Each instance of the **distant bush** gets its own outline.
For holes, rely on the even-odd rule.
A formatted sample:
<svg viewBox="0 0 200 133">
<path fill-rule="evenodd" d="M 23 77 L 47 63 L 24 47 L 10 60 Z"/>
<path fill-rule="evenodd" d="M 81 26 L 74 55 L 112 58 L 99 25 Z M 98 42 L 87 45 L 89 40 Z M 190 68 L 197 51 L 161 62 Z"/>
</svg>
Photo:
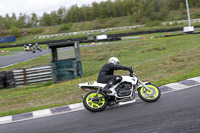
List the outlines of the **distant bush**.
<svg viewBox="0 0 200 133">
<path fill-rule="evenodd" d="M 29 30 L 29 33 L 32 34 L 38 34 L 42 33 L 44 29 L 42 28 L 33 28 Z"/>
<path fill-rule="evenodd" d="M 10 34 L 8 30 L 0 30 L 0 36 L 8 36 Z"/>
<path fill-rule="evenodd" d="M 152 21 L 148 20 L 146 23 L 147 28 L 148 27 L 161 26 L 162 26 L 162 22 L 157 20 L 156 21 Z"/>
<path fill-rule="evenodd" d="M 59 31 L 64 31 L 69 30 L 72 26 L 72 24 L 70 23 L 66 24 L 62 24 L 59 28 Z"/>
<path fill-rule="evenodd" d="M 18 37 L 22 34 L 20 34 L 20 30 L 16 27 L 12 27 L 10 30 L 10 35 L 16 35 L 14 36 Z"/>
<path fill-rule="evenodd" d="M 178 25 L 180 24 L 176 21 L 172 23 L 172 26 Z"/>
<path fill-rule="evenodd" d="M 170 26 L 170 23 L 168 22 L 164 25 L 166 26 Z"/>
<path fill-rule="evenodd" d="M 105 21 L 106 23 L 105 19 L 101 18 L 97 18 L 97 19 L 93 21 L 92 28 L 92 29 L 96 30 L 97 29 L 101 29 L 106 28 Z"/>
</svg>

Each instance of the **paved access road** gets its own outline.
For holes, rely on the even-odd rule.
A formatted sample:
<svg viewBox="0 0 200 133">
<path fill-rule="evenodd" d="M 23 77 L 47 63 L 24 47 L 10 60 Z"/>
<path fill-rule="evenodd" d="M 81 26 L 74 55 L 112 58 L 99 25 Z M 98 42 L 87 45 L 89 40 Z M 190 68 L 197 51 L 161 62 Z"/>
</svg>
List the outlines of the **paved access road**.
<svg viewBox="0 0 200 133">
<path fill-rule="evenodd" d="M 199 133 L 200 131 L 200 92 L 200 84 L 198 86 L 183 90 L 164 94 L 161 97 L 158 102 L 152 103 L 148 103 L 138 100 L 134 103 L 118 107 L 109 108 L 104 111 L 96 113 L 92 113 L 86 110 L 79 111 L 63 114 L 42 118 L 13 123 L 8 124 L 0 125 L 0 132 L 3 133 L 67 133 Z"/>
<path fill-rule="evenodd" d="M 0 68 L 15 64 L 21 62 L 35 58 L 48 54 L 47 50 L 45 49 L 46 50 L 42 50 L 42 52 L 36 51 L 36 53 L 22 51 L 17 54 L 5 56 L 0 57 Z"/>
</svg>

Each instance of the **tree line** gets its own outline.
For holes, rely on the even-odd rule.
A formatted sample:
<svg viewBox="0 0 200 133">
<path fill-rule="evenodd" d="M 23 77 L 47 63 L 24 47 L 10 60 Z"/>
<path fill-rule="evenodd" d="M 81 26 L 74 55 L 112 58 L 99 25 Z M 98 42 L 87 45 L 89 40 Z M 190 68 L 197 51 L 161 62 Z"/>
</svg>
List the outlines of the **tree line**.
<svg viewBox="0 0 200 133">
<path fill-rule="evenodd" d="M 111 18 L 125 16 L 133 16 L 137 19 L 135 21 L 138 23 L 145 23 L 146 21 L 157 20 L 161 21 L 166 18 L 170 10 L 185 10 L 186 8 L 185 4 L 185 0 L 117 0 L 113 1 L 109 0 L 107 1 L 98 3 L 94 2 L 90 5 L 83 5 L 80 7 L 76 5 L 71 6 L 68 10 L 64 7 L 61 7 L 57 10 L 50 13 L 44 13 L 40 18 L 35 12 L 30 15 L 25 14 L 21 13 L 17 18 L 14 12 L 10 17 L 7 13 L 5 17 L 0 16 L 0 30 L 5 30 L 10 29 L 14 27 L 21 28 L 27 28 L 39 26 L 47 26 L 58 25 L 66 23 L 70 23 L 88 21 L 104 18 Z M 200 0 L 189 0 L 189 4 L 190 8 L 200 8 Z"/>
</svg>

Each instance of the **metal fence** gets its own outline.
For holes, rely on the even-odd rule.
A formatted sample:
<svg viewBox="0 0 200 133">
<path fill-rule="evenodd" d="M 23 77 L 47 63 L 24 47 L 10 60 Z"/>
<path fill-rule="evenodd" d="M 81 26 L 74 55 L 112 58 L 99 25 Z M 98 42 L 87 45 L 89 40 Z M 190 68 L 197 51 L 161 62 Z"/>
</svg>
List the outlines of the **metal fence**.
<svg viewBox="0 0 200 133">
<path fill-rule="evenodd" d="M 15 82 L 17 82 L 14 84 L 18 85 L 21 85 L 29 83 L 32 83 L 39 82 L 52 80 L 51 71 L 51 70 L 50 66 L 40 66 L 42 67 L 26 68 L 28 69 L 24 68 L 24 69 L 13 70 Z"/>
</svg>

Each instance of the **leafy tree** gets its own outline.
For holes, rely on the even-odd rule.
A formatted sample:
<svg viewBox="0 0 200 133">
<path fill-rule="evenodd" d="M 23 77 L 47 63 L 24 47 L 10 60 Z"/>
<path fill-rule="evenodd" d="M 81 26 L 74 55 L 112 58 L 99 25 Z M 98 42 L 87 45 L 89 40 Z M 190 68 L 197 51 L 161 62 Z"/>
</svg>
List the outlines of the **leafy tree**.
<svg viewBox="0 0 200 133">
<path fill-rule="evenodd" d="M 181 1 L 185 2 L 185 0 L 168 0 L 169 5 L 168 6 L 170 10 L 178 10 L 181 2 L 183 2 Z"/>
<path fill-rule="evenodd" d="M 187 9 L 186 8 L 186 7 L 184 3 L 182 2 L 181 1 L 179 8 L 181 10 Z"/>
<path fill-rule="evenodd" d="M 122 1 L 123 2 L 122 0 L 116 0 L 114 3 L 115 17 L 117 17 L 124 16 L 123 5 Z"/>
<path fill-rule="evenodd" d="M 16 27 L 12 27 L 10 30 L 10 35 L 15 35 L 17 37 L 21 36 L 20 35 L 20 30 Z"/>
<path fill-rule="evenodd" d="M 10 29 L 11 27 L 12 21 L 10 17 L 9 18 L 9 14 L 6 14 L 4 21 L 4 23 L 7 29 Z"/>
<path fill-rule="evenodd" d="M 37 26 L 38 22 L 39 22 L 38 19 L 37 14 L 33 13 L 31 15 L 31 24 L 33 27 Z"/>
<path fill-rule="evenodd" d="M 17 22 L 17 27 L 20 28 L 24 28 L 26 25 L 26 20 L 25 22 L 26 18 L 26 15 L 21 13 L 20 14 L 20 15 Z"/>
<path fill-rule="evenodd" d="M 61 23 L 58 15 L 55 10 L 54 12 L 53 10 L 53 13 L 52 11 L 50 15 L 51 21 L 51 25 L 57 25 Z"/>
<path fill-rule="evenodd" d="M 32 27 L 31 20 L 31 16 L 27 15 L 25 15 L 25 27 L 28 28 Z"/>
<path fill-rule="evenodd" d="M 152 20 L 155 18 L 152 17 L 154 12 L 153 3 L 149 3 L 146 10 L 146 13 L 145 13 L 147 17 L 148 17 Z"/>
<path fill-rule="evenodd" d="M 59 22 L 62 23 L 64 22 L 61 20 L 63 20 L 66 13 L 66 8 L 64 7 L 60 7 L 57 12 L 57 14 L 59 18 Z"/>
<path fill-rule="evenodd" d="M 12 21 L 11 23 L 11 27 L 15 26 L 16 28 L 17 24 L 17 18 L 15 13 L 12 13 L 11 21 Z"/>
<path fill-rule="evenodd" d="M 4 23 L 4 19 L 1 15 L 0 17 L 0 32 L 2 30 L 6 30 L 6 27 Z"/>
<path fill-rule="evenodd" d="M 94 19 L 98 18 L 100 16 L 99 12 L 100 8 L 100 5 L 98 3 L 94 2 L 92 4 L 92 11 L 94 15 L 93 18 Z"/>
<path fill-rule="evenodd" d="M 49 14 L 45 13 L 44 13 L 42 18 L 41 21 L 41 25 L 46 26 L 51 26 L 52 24 L 51 16 Z"/>
</svg>

